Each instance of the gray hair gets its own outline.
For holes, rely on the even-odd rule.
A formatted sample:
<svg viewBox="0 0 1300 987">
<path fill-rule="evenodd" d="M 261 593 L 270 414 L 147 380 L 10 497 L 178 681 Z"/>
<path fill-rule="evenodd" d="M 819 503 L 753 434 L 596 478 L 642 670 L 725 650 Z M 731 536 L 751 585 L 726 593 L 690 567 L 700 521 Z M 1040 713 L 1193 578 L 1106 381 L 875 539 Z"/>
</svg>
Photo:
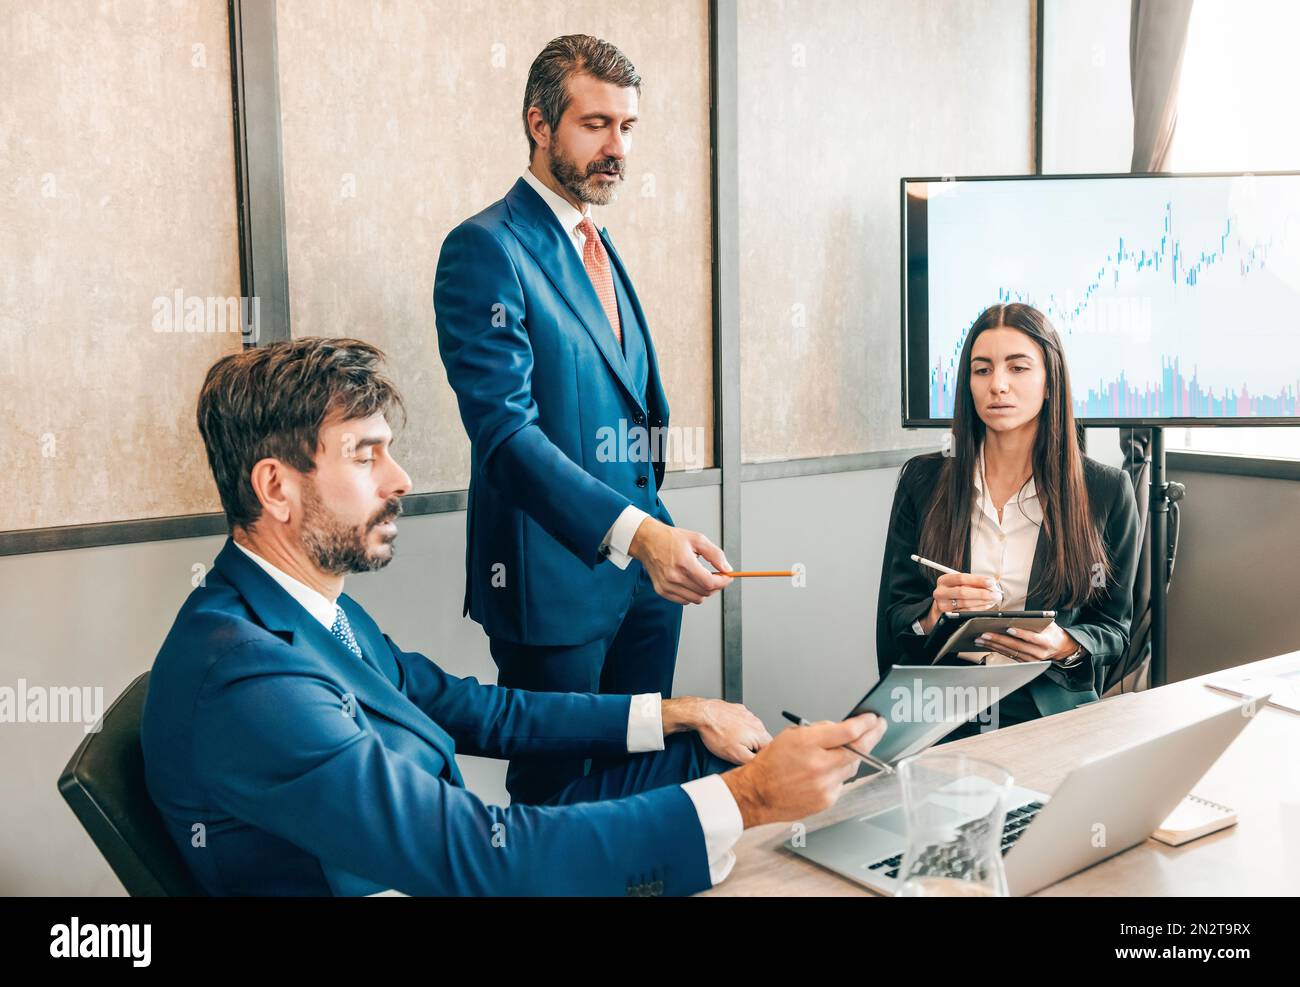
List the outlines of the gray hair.
<svg viewBox="0 0 1300 987">
<path fill-rule="evenodd" d="M 586 73 L 601 81 L 624 87 L 635 87 L 639 97 L 641 80 L 633 65 L 617 47 L 603 40 L 587 35 L 576 34 L 559 37 L 549 42 L 532 63 L 527 80 L 522 114 L 530 155 L 537 146 L 531 134 L 528 122 L 528 110 L 535 105 L 553 133 L 570 102 L 567 81 L 570 76 Z"/>
</svg>

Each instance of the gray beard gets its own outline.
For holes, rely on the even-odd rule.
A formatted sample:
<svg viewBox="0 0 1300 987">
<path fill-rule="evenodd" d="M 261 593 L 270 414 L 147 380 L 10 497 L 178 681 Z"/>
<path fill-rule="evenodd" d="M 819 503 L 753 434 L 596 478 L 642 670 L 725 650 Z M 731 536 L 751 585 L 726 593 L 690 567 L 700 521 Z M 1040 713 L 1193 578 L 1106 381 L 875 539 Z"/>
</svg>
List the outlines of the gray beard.
<svg viewBox="0 0 1300 987">
<path fill-rule="evenodd" d="M 603 183 L 593 175 L 588 175 L 559 154 L 557 149 L 553 143 L 547 150 L 549 167 L 557 182 L 580 202 L 602 206 L 607 205 L 615 198 L 619 184 L 624 180 L 623 174 L 619 174 L 617 183 Z"/>
</svg>

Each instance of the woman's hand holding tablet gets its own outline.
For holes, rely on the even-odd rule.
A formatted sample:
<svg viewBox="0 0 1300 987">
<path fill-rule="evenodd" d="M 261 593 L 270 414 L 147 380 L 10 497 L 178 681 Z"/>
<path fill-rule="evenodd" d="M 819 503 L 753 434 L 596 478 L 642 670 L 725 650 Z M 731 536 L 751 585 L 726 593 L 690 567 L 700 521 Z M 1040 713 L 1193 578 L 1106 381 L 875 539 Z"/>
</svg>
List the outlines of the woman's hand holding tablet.
<svg viewBox="0 0 1300 987">
<path fill-rule="evenodd" d="M 982 648 L 1002 654 L 1015 660 L 1024 662 L 1041 661 L 1064 661 L 1072 656 L 1081 647 L 1068 633 L 1053 621 L 1039 632 L 1021 628 L 1010 628 L 1006 634 L 989 632 L 976 639 L 976 644 Z"/>
</svg>

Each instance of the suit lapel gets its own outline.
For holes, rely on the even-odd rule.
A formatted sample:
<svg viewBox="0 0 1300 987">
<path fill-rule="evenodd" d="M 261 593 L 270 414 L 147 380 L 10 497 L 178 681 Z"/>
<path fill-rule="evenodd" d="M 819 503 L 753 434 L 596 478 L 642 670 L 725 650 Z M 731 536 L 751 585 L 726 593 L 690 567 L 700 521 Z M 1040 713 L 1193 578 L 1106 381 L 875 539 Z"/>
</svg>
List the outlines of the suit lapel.
<svg viewBox="0 0 1300 987">
<path fill-rule="evenodd" d="M 624 288 L 628 305 L 634 314 L 644 347 L 647 366 L 647 384 L 645 390 L 644 404 L 646 410 L 654 408 L 660 416 L 660 424 L 667 426 L 670 412 L 659 375 L 656 353 L 646 317 L 627 271 L 606 230 L 602 228 L 601 232 L 603 241 Z"/>
<path fill-rule="evenodd" d="M 601 238 L 611 262 L 616 271 L 626 293 L 629 306 L 632 310 L 638 323 L 637 327 L 641 332 L 652 363 L 653 353 L 649 340 L 648 325 L 637 295 L 632 285 L 631 280 L 621 259 L 614 247 L 606 229 L 602 227 L 600 231 Z"/>
<path fill-rule="evenodd" d="M 381 668 L 379 673 L 391 688 L 383 690 L 383 697 L 392 700 L 389 716 L 409 726 L 432 743 L 444 756 L 451 777 L 459 786 L 464 784 L 455 759 L 455 743 L 451 736 L 413 703 L 406 696 Z M 362 650 L 368 656 L 375 656 L 375 664 L 391 667 L 395 675 L 400 674 L 397 663 L 381 630 L 360 605 L 345 594 L 338 601 L 347 614 Z"/>
<path fill-rule="evenodd" d="M 630 373 L 611 326 L 585 268 L 554 215 L 533 189 L 521 177 L 505 198 L 513 218 L 507 224 L 570 307 L 603 356 L 610 369 L 638 407 L 642 404 L 630 377 Z"/>
<path fill-rule="evenodd" d="M 402 725 L 425 740 L 442 754 L 454 778 L 460 778 L 454 758 L 454 743 L 448 735 L 406 697 L 380 669 L 378 661 L 390 653 L 381 635 L 377 643 L 371 628 L 374 624 L 355 603 L 345 596 L 340 598 L 366 660 L 360 660 L 254 562 L 247 558 L 229 538 L 216 560 L 216 568 L 239 592 L 264 627 L 282 637 L 292 646 L 309 652 L 327 666 L 334 680 L 349 687 L 359 703 Z"/>
<path fill-rule="evenodd" d="M 354 654 L 308 614 L 301 623 L 303 641 L 329 657 L 326 661 L 340 673 L 341 680 L 353 689 L 356 700 L 362 705 L 405 727 L 420 736 L 441 753 L 453 777 L 460 778 L 454 757 L 454 743 L 450 736 L 409 700 L 381 670 L 375 657 L 389 654 L 382 636 L 377 644 L 365 625 L 370 622 L 359 619 L 357 605 L 350 600 L 351 605 L 345 607 L 356 637 L 365 657 L 359 662 Z"/>
</svg>

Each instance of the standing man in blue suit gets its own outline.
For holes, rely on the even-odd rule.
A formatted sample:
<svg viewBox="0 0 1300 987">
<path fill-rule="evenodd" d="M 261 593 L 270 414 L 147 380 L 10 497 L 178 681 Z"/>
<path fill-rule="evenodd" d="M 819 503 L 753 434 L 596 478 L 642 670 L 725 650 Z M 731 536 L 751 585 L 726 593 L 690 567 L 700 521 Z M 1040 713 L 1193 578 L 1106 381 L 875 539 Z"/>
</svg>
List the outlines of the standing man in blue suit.
<svg viewBox="0 0 1300 987">
<path fill-rule="evenodd" d="M 577 34 L 553 40 L 534 60 L 527 83 L 522 118 L 530 147 L 530 165 L 504 198 L 454 228 L 442 246 L 433 292 L 439 348 L 471 442 L 465 612 L 485 627 L 502 685 L 558 691 L 671 694 L 683 604 L 700 602 L 732 581 L 700 565 L 699 556 L 720 571 L 731 569 L 721 551 L 703 534 L 676 528 L 660 498 L 669 412 L 650 332 L 632 282 L 607 233 L 592 222 L 590 206 L 609 203 L 625 175 L 641 80 L 627 58 L 611 43 Z M 518 758 L 510 766 L 506 784 L 515 802 L 540 802 L 585 771 L 582 759 L 539 761 Z M 628 436 L 628 446 L 611 455 L 609 435 Z"/>
<path fill-rule="evenodd" d="M 402 403 L 373 346 L 356 340 L 308 337 L 228 355 L 210 368 L 200 398 L 197 419 L 231 533 L 211 570 L 184 603 L 152 669 L 141 729 L 147 788 L 199 886 L 212 895 L 357 895 L 392 889 L 413 894 L 687 894 L 723 880 L 735 860 L 731 847 L 744 827 L 799 818 L 832 804 L 858 760 L 836 745 L 872 746 L 883 732 L 883 721 L 865 718 L 787 730 L 773 742 L 745 707 L 714 700 L 524 692 L 451 676 L 420 654 L 402 651 L 342 589 L 347 573 L 381 569 L 391 560 L 401 501 L 411 482 L 392 455 L 388 414 Z M 485 756 L 609 756 L 615 765 L 571 783 L 544 806 L 489 807 L 465 789 L 456 762 L 457 750 Z"/>
</svg>

